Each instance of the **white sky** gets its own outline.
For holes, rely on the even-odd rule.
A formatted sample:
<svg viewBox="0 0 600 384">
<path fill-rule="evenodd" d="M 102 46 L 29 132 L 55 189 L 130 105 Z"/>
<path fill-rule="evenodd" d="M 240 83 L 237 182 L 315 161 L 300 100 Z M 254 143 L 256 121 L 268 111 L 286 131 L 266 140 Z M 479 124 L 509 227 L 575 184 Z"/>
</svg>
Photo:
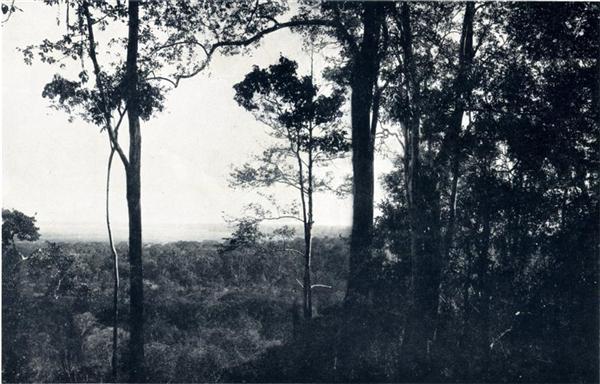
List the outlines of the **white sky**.
<svg viewBox="0 0 600 384">
<path fill-rule="evenodd" d="M 300 38 L 286 31 L 280 31 L 264 39 L 262 46 L 246 56 L 215 57 L 209 71 L 182 83 L 168 95 L 165 111 L 142 125 L 142 215 L 145 228 L 161 228 L 169 238 L 177 237 L 178 225 L 223 223 L 223 213 L 235 217 L 247 203 L 256 201 L 256 195 L 249 191 L 229 189 L 227 180 L 232 164 L 240 164 L 267 146 L 266 128 L 233 101 L 233 84 L 240 81 L 254 64 L 264 66 L 275 63 L 281 53 L 299 62 L 301 73 L 308 73 L 309 56 L 301 50 Z M 96 127 L 78 120 L 69 124 L 66 113 L 49 109 L 49 101 L 41 97 L 43 87 L 56 72 L 55 68 L 39 62 L 27 67 L 16 48 L 58 36 L 65 29 L 56 23 L 57 9 L 28 1 L 20 1 L 16 3 L 23 11 L 14 14 L 8 23 L 2 26 L 2 192 L 4 208 L 13 208 L 36 215 L 41 231 L 76 231 L 85 228 L 104 233 L 104 210 L 105 170 L 108 153 L 107 138 Z M 315 203 L 317 225 L 349 225 L 351 217 L 351 198 L 340 200 L 328 194 L 318 194 Z M 124 176 L 120 162 L 115 156 L 111 197 L 112 219 L 118 231 L 124 233 L 127 221 Z M 282 199 L 297 198 L 294 190 L 280 189 L 276 196 Z M 337 168 L 340 174 L 350 172 L 349 160 Z M 324 61 L 315 55 L 315 71 L 322 67 Z M 377 162 L 376 168 L 389 167 L 387 163 Z"/>
</svg>

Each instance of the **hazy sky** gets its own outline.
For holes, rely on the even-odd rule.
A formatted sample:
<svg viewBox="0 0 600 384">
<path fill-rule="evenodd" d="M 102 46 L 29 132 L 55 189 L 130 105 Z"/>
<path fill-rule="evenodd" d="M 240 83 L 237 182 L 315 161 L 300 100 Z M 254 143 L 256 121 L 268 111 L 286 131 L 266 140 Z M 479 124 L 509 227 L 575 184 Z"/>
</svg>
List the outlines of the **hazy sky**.
<svg viewBox="0 0 600 384">
<path fill-rule="evenodd" d="M 234 102 L 232 85 L 241 80 L 254 64 L 261 66 L 272 64 L 283 54 L 299 62 L 301 72 L 308 72 L 309 56 L 301 50 L 300 38 L 284 30 L 265 38 L 260 48 L 245 56 L 216 57 L 207 72 L 185 81 L 168 95 L 165 111 L 142 125 L 142 213 L 144 226 L 165 229 L 170 237 L 176 236 L 178 224 L 222 223 L 224 214 L 232 216 L 239 215 L 243 206 L 258 199 L 254 192 L 229 189 L 228 178 L 232 164 L 240 164 L 265 147 L 269 139 L 265 127 Z M 104 194 L 108 145 L 106 136 L 96 127 L 79 120 L 69 124 L 66 113 L 49 108 L 49 102 L 41 97 L 43 86 L 51 79 L 56 69 L 39 62 L 27 67 L 16 48 L 59 36 L 65 27 L 57 26 L 58 9 L 27 1 L 18 1 L 18 5 L 24 11 L 15 13 L 9 22 L 2 26 L 2 181 L 3 207 L 19 209 L 29 214 L 37 213 L 37 219 L 42 231 L 76 231 L 83 228 L 104 231 Z M 341 200 L 327 194 L 316 195 L 315 209 L 318 225 L 349 225 L 351 217 L 351 198 Z M 111 204 L 113 221 L 118 230 L 123 232 L 127 222 L 124 176 L 120 162 L 115 156 Z M 294 190 L 278 189 L 276 197 L 289 200 L 297 198 Z M 348 161 L 336 167 L 339 173 L 349 173 L 351 168 Z M 315 71 L 323 67 L 323 59 L 315 56 Z M 389 165 L 377 162 L 378 170 Z"/>
</svg>

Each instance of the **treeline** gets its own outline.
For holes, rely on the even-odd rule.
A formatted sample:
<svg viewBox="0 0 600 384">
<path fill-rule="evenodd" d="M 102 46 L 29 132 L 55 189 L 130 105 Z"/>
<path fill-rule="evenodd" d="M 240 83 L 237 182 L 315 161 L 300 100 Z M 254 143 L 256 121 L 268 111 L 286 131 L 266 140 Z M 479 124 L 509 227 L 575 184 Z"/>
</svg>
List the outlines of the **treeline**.
<svg viewBox="0 0 600 384">
<path fill-rule="evenodd" d="M 93 64 L 93 74 L 83 70 L 75 80 L 58 75 L 44 88 L 44 96 L 72 116 L 77 115 L 107 131 L 111 157 L 116 154 L 126 170 L 129 217 L 129 380 L 149 381 L 145 353 L 146 338 L 142 233 L 140 204 L 141 122 L 162 109 L 168 89 L 201 72 L 215 53 L 236 54 L 281 29 L 289 28 L 305 37 L 307 45 L 335 47 L 330 66 L 320 75 L 328 87 L 317 87 L 314 74 L 301 76 L 293 60 L 282 58 L 268 69 L 256 68 L 235 86 L 237 102 L 275 130 L 274 136 L 284 138 L 297 167 L 280 170 L 282 147 L 265 152 L 259 168 L 242 167 L 237 176 L 241 183 L 256 187 L 283 181 L 299 191 L 302 209 L 285 212 L 301 217 L 304 231 L 302 292 L 304 313 L 301 331 L 278 353 L 280 365 L 256 363 L 231 371 L 234 376 L 259 380 L 528 381 L 597 381 L 598 331 L 597 263 L 598 247 L 598 148 L 600 108 L 599 7 L 594 3 L 531 3 L 301 2 L 212 2 L 118 3 L 69 1 L 78 16 L 61 40 L 23 49 L 28 63 L 36 56 L 54 66 L 62 55 Z M 313 193 L 319 184 L 312 173 L 317 152 L 322 151 L 327 159 L 351 150 L 353 214 L 344 305 L 324 317 L 312 319 L 312 263 L 319 263 L 312 251 L 312 226 L 319 214 L 312 209 Z M 395 171 L 387 176 L 381 217 L 374 218 L 374 160 L 378 143 L 393 140 L 401 147 Z M 111 20 L 128 24 L 127 40 L 112 39 L 113 46 L 127 46 L 121 57 L 109 56 L 104 67 L 98 57 L 95 29 L 111 28 Z M 117 132 L 127 114 L 130 153 L 122 151 Z M 337 124 L 343 102 L 348 101 L 350 128 Z M 239 279 L 244 268 L 233 265 L 222 272 Z M 271 218 L 258 208 L 258 220 Z"/>
</svg>

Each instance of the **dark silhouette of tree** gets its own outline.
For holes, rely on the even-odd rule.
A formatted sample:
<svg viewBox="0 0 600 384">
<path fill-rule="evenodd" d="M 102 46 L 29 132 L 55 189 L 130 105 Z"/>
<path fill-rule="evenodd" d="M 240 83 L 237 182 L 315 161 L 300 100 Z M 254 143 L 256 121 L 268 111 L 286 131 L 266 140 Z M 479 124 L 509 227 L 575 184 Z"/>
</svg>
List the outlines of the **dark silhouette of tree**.
<svg viewBox="0 0 600 384">
<path fill-rule="evenodd" d="M 128 32 L 126 65 L 124 83 L 126 90 L 126 102 L 129 132 L 129 154 L 126 166 L 127 192 L 126 191 L 129 221 L 129 250 L 130 272 L 130 308 L 131 323 L 129 348 L 130 358 L 130 381 L 135 382 L 145 381 L 144 366 L 144 306 L 143 283 L 142 254 L 142 222 L 140 197 L 141 193 L 141 140 L 140 121 L 142 112 L 141 97 L 139 86 L 138 62 L 139 30 L 139 1 L 130 1 L 128 7 Z"/>
<path fill-rule="evenodd" d="M 256 165 L 247 163 L 233 172 L 232 176 L 234 185 L 250 187 L 267 187 L 278 183 L 295 188 L 300 194 L 300 213 L 292 212 L 272 217 L 263 212 L 256 217 L 257 220 L 292 218 L 302 222 L 304 238 L 303 311 L 305 319 L 312 318 L 312 293 L 313 285 L 311 277 L 313 227 L 315 222 L 314 203 L 314 192 L 326 190 L 335 190 L 330 181 L 315 174 L 317 170 L 347 150 L 349 146 L 345 137 L 346 132 L 339 126 L 340 109 L 344 100 L 340 90 L 334 90 L 330 96 L 319 95 L 319 88 L 313 83 L 313 75 L 300 77 L 297 73 L 297 63 L 281 56 L 278 63 L 263 69 L 256 67 L 239 83 L 234 86 L 236 91 L 235 100 L 247 110 L 253 112 L 257 119 L 271 128 L 270 135 L 284 143 L 269 148 L 263 152 Z"/>
<path fill-rule="evenodd" d="M 374 185 L 373 158 L 381 91 L 377 84 L 381 62 L 387 53 L 388 37 L 387 25 L 384 21 L 388 4 L 376 1 L 348 3 L 327 2 L 317 5 L 310 3 L 301 3 L 297 13 L 288 22 L 276 19 L 287 7 L 281 3 L 257 3 L 248 10 L 248 3 L 230 3 L 225 7 L 206 5 L 211 11 L 228 16 L 229 23 L 210 25 L 215 40 L 205 44 L 197 40 L 198 24 L 184 22 L 195 7 L 185 6 L 179 9 L 170 5 L 165 8 L 156 7 L 151 10 L 167 17 L 165 24 L 177 23 L 181 33 L 175 34 L 163 45 L 156 48 L 152 53 L 168 58 L 183 51 L 188 52 L 200 46 L 205 54 L 204 60 L 197 60 L 185 71 L 176 73 L 168 80 L 176 86 L 181 79 L 195 76 L 205 68 L 214 54 L 219 51 L 229 54 L 238 52 L 241 48 L 253 45 L 272 33 L 287 28 L 307 32 L 313 36 L 316 29 L 331 38 L 342 48 L 343 66 L 333 71 L 338 73 L 334 77 L 353 90 L 351 100 L 353 167 L 353 234 L 351 241 L 350 271 L 348 289 L 348 302 L 367 302 L 372 294 L 372 276 L 369 270 L 373 264 L 371 249 L 373 234 L 373 191 Z M 238 25 L 232 26 L 244 12 L 249 12 L 253 22 L 240 30 Z"/>
<path fill-rule="evenodd" d="M 353 187 L 353 217 L 350 249 L 349 274 L 347 300 L 361 302 L 365 300 L 372 300 L 372 277 L 370 271 L 372 254 L 374 193 L 374 172 L 373 168 L 375 135 L 377 130 L 379 102 L 379 90 L 377 86 L 381 61 L 386 49 L 385 34 L 385 4 L 376 2 L 361 3 L 362 9 L 360 19 L 363 29 L 362 39 L 359 44 L 355 37 L 350 44 L 352 55 L 350 82 L 352 94 L 351 100 Z"/>
<path fill-rule="evenodd" d="M 28 216 L 17 210 L 2 209 L 2 247 L 10 247 L 16 248 L 15 239 L 21 241 L 35 241 L 40 238 L 39 229 L 35 224 L 36 220 L 34 216 Z"/>
</svg>

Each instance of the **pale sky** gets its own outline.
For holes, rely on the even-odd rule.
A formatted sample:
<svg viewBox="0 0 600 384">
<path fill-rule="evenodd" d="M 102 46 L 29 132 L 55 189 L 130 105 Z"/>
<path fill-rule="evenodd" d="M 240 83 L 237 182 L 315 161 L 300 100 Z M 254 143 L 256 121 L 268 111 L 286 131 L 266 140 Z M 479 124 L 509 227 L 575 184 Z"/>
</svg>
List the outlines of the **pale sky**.
<svg viewBox="0 0 600 384">
<path fill-rule="evenodd" d="M 301 73 L 308 73 L 309 55 L 302 51 L 300 38 L 287 31 L 280 31 L 264 39 L 261 46 L 248 55 L 229 57 L 216 56 L 208 71 L 181 83 L 179 87 L 168 94 L 164 112 L 142 124 L 142 217 L 145 228 L 160 228 L 168 238 L 177 238 L 178 226 L 223 223 L 223 215 L 236 216 L 246 204 L 257 200 L 257 195 L 250 191 L 232 190 L 227 183 L 232 164 L 239 165 L 268 145 L 267 129 L 233 101 L 233 84 L 240 81 L 253 65 L 265 66 L 276 62 L 281 54 L 299 62 Z M 57 70 L 39 61 L 28 67 L 15 49 L 56 37 L 65 29 L 57 24 L 58 9 L 27 1 L 18 1 L 17 5 L 24 11 L 15 13 L 2 30 L 2 206 L 36 215 L 41 231 L 75 231 L 85 229 L 104 233 L 104 210 L 106 165 L 108 153 L 107 137 L 97 127 L 76 119 L 72 124 L 68 122 L 66 112 L 49 109 L 49 101 L 41 97 L 43 87 Z M 317 225 L 349 225 L 351 220 L 351 198 L 339 199 L 327 194 L 317 194 L 315 204 Z M 124 175 L 120 162 L 115 156 L 111 197 L 111 216 L 119 235 L 124 235 L 127 221 Z M 276 198 L 289 201 L 298 197 L 293 189 L 277 189 Z M 350 173 L 349 159 L 333 169 L 339 174 Z M 387 161 L 376 162 L 376 171 L 390 168 Z M 315 55 L 315 71 L 323 67 L 323 59 Z"/>
</svg>

